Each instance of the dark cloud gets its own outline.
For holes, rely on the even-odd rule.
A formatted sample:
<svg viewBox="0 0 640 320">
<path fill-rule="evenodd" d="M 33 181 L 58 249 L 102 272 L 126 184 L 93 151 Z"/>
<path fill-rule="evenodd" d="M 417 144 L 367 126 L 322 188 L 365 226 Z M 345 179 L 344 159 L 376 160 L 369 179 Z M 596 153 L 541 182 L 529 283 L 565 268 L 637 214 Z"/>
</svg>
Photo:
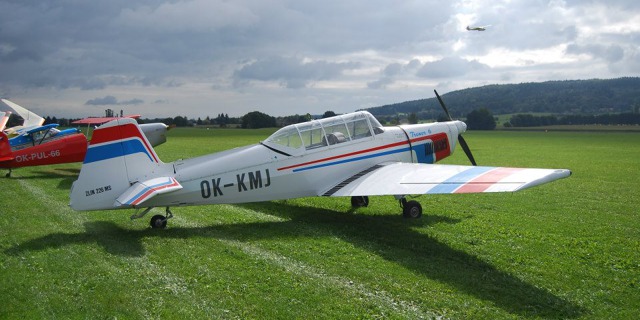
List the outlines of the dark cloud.
<svg viewBox="0 0 640 320">
<path fill-rule="evenodd" d="M 92 106 L 101 105 L 117 105 L 118 103 L 116 97 L 112 96 L 104 96 L 106 97 L 92 99 L 85 102 L 85 105 L 94 105 Z"/>
<path fill-rule="evenodd" d="M 308 62 L 296 57 L 273 57 L 255 61 L 243 66 L 234 73 L 234 77 L 238 83 L 255 80 L 262 81 L 272 81 L 281 83 L 288 88 L 302 88 L 313 82 L 333 79 L 339 76 L 346 70 L 359 68 L 359 64 L 351 62 L 340 62 L 316 61 Z"/>
<path fill-rule="evenodd" d="M 111 96 L 109 95 L 102 98 L 97 98 L 89 100 L 84 104 L 87 105 L 95 106 L 112 105 L 136 105 L 144 103 L 144 101 L 140 99 L 137 98 L 129 100 L 123 101 L 118 101 L 117 97 Z"/>
<path fill-rule="evenodd" d="M 381 78 L 375 81 L 369 82 L 367 83 L 367 87 L 371 89 L 382 89 L 394 83 L 396 78 L 410 74 L 415 73 L 415 71 L 423 65 L 418 59 L 413 59 L 406 64 L 396 63 L 392 63 L 386 66 L 381 72 Z"/>
</svg>

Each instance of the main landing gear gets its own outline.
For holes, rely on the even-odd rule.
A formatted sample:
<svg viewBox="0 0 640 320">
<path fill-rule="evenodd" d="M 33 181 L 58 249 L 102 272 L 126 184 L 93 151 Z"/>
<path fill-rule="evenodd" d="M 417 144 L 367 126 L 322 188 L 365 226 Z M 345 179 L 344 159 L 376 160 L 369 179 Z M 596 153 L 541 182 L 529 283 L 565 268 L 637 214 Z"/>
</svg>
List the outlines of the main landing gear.
<svg viewBox="0 0 640 320">
<path fill-rule="evenodd" d="M 168 219 L 172 218 L 173 216 L 172 212 L 171 212 L 169 207 L 166 207 L 165 211 L 165 215 L 155 215 L 151 218 L 150 223 L 151 228 L 156 229 L 162 229 L 166 228 Z M 131 220 L 141 218 L 154 208 L 152 207 L 146 208 L 143 212 L 134 214 L 129 218 L 133 219 Z"/>
<path fill-rule="evenodd" d="M 399 199 L 400 206 L 403 210 L 403 217 L 405 218 L 409 218 L 416 219 L 421 217 L 422 215 L 422 208 L 419 202 L 418 202 L 414 200 L 407 201 L 405 197 L 403 197 Z"/>
<path fill-rule="evenodd" d="M 396 198 L 399 202 L 400 206 L 403 210 L 402 214 L 404 218 L 410 218 L 414 219 L 421 218 L 422 214 L 422 208 L 419 202 L 412 200 L 407 200 L 405 196 L 396 196 Z M 369 203 L 369 198 L 366 196 L 351 196 L 351 204 L 353 208 L 367 207 Z"/>
</svg>

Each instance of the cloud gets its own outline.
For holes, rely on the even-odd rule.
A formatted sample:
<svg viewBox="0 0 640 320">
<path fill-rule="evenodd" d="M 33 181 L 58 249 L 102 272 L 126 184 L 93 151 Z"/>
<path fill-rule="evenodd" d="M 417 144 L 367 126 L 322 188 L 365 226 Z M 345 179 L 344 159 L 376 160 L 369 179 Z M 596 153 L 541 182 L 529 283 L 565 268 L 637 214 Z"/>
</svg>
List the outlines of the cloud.
<svg viewBox="0 0 640 320">
<path fill-rule="evenodd" d="M 322 60 L 316 61 L 306 61 L 303 59 L 295 57 L 273 57 L 265 59 L 257 60 L 243 66 L 233 74 L 237 84 L 247 81 L 277 82 L 288 88 L 296 89 L 305 87 L 314 82 L 333 79 L 339 76 L 346 70 L 355 69 L 359 67 L 359 63 L 349 62 L 331 62 Z"/>
<path fill-rule="evenodd" d="M 143 104 L 144 102 L 143 100 L 135 98 L 130 100 L 123 101 L 119 101 L 116 97 L 110 95 L 102 98 L 97 98 L 89 100 L 85 102 L 85 105 L 97 106 L 110 105 L 134 105 Z"/>
<path fill-rule="evenodd" d="M 472 72 L 479 71 L 488 71 L 490 68 L 486 65 L 474 60 L 468 60 L 458 57 L 447 57 L 437 61 L 426 63 L 417 71 L 416 75 L 423 78 L 430 78 L 434 79 L 456 77 L 464 76 Z"/>
<path fill-rule="evenodd" d="M 0 0 L 0 91 L 41 106 L 51 106 L 53 91 L 60 110 L 82 114 L 83 106 L 110 102 L 102 100 L 116 92 L 123 97 L 144 96 L 147 102 L 114 100 L 116 104 L 127 102 L 171 116 L 175 109 L 152 101 L 180 101 L 185 115 L 211 113 L 211 109 L 234 106 L 239 116 L 257 106 L 287 114 L 289 109 L 299 112 L 324 112 L 328 104 L 337 112 L 425 97 L 424 87 L 446 84 L 449 90 L 487 84 L 585 78 L 631 76 L 638 74 L 640 50 L 640 3 L 631 0 L 469 1 L 347 1 L 223 0 L 65 1 L 41 2 Z M 467 32 L 465 26 L 475 24 L 492 26 L 484 32 Z M 309 110 L 297 110 L 301 104 Z"/>
<path fill-rule="evenodd" d="M 369 82 L 367 83 L 367 87 L 371 89 L 381 89 L 385 88 L 394 83 L 396 78 L 414 72 L 423 64 L 417 59 L 413 59 L 406 64 L 396 63 L 392 63 L 386 66 L 381 72 L 381 78 L 375 81 Z"/>
<path fill-rule="evenodd" d="M 100 105 L 117 105 L 118 103 L 116 97 L 112 96 L 104 96 L 106 97 L 92 99 L 85 102 L 85 105 L 95 105 L 93 106 Z"/>
<path fill-rule="evenodd" d="M 617 62 L 621 60 L 624 56 L 624 51 L 622 47 L 618 45 L 611 45 L 607 46 L 598 44 L 582 45 L 572 44 L 567 47 L 566 52 L 569 54 L 587 54 L 597 58 L 603 59 L 611 63 Z"/>
</svg>

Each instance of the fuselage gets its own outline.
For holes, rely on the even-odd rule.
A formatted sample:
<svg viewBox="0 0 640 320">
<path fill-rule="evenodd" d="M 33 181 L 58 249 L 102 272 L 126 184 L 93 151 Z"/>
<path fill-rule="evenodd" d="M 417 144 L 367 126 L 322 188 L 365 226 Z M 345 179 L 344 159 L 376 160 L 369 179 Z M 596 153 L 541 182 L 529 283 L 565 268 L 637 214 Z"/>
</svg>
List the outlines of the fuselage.
<svg viewBox="0 0 640 320">
<path fill-rule="evenodd" d="M 81 133 L 75 132 L 67 132 L 62 134 L 44 138 L 41 140 L 34 140 L 32 136 L 18 136 L 9 140 L 14 140 L 13 145 L 8 142 L 2 141 L 1 153 L 0 157 L 5 157 L 13 159 L 0 162 L 0 168 L 14 168 L 76 162 L 82 162 L 86 153 L 88 143 L 85 136 Z M 6 135 L 3 135 L 3 139 L 6 139 Z"/>
<path fill-rule="evenodd" d="M 181 160 L 164 166 L 171 166 L 176 180 L 184 187 L 180 190 L 157 196 L 144 203 L 144 207 L 252 202 L 324 195 L 328 195 L 336 185 L 385 162 L 434 163 L 450 155 L 454 149 L 457 136 L 467 128 L 464 123 L 457 121 L 389 127 L 381 127 L 372 116 L 359 119 L 362 123 L 350 123 L 348 119 L 339 124 L 319 121 L 308 127 L 289 126 L 281 129 L 262 143 L 186 160 Z"/>
</svg>

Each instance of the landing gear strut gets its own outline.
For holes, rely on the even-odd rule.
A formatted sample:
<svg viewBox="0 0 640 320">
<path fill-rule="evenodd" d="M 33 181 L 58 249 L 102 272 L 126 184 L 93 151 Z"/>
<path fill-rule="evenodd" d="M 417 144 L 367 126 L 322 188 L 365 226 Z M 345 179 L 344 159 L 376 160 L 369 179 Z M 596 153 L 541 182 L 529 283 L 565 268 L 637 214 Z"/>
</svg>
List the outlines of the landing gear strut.
<svg viewBox="0 0 640 320">
<path fill-rule="evenodd" d="M 172 218 L 173 216 L 172 212 L 171 212 L 169 207 L 166 206 L 165 215 L 155 215 L 151 218 L 150 223 L 151 228 L 158 229 L 162 229 L 166 228 L 168 219 Z M 143 212 L 137 213 L 130 217 L 132 220 L 135 219 L 141 218 L 154 208 L 152 207 L 146 208 Z"/>
<path fill-rule="evenodd" d="M 416 219 L 421 217 L 422 215 L 422 208 L 420 204 L 420 203 L 414 200 L 407 201 L 405 197 L 403 197 L 399 199 L 399 201 L 400 205 L 403 210 L 403 217 L 405 218 L 409 218 Z"/>
<path fill-rule="evenodd" d="M 368 196 L 352 196 L 351 199 L 351 204 L 353 208 L 366 207 L 367 207 L 369 203 L 369 199 Z"/>
<path fill-rule="evenodd" d="M 173 217 L 173 215 L 169 208 L 170 207 L 166 207 L 166 212 L 165 216 L 161 215 L 155 215 L 151 218 L 150 222 L 150 226 L 155 229 L 162 229 L 166 228 L 167 222 L 167 220 Z"/>
</svg>

